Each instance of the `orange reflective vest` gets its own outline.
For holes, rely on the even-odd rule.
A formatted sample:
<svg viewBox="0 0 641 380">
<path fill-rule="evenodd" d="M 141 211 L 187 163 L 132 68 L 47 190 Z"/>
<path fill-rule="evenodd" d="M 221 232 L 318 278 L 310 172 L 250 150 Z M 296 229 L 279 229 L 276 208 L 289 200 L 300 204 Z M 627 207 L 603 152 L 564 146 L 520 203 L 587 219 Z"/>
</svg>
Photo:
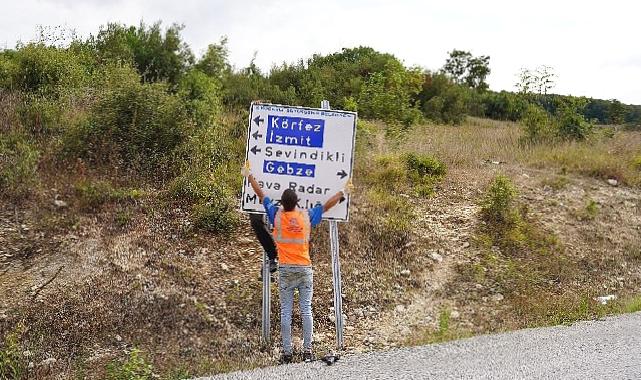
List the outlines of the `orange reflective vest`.
<svg viewBox="0 0 641 380">
<path fill-rule="evenodd" d="M 280 210 L 275 215 L 273 236 L 278 250 L 278 260 L 280 264 L 289 265 L 310 266 L 311 262 L 309 254 L 309 244 L 311 225 L 307 211 L 296 210 L 287 212 Z"/>
</svg>

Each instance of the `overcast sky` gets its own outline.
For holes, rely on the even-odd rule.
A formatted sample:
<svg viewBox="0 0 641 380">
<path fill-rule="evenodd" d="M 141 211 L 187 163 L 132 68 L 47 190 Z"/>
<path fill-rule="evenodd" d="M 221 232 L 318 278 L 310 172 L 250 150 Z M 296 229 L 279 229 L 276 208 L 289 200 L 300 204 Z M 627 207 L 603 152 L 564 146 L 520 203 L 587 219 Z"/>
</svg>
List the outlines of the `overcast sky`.
<svg viewBox="0 0 641 380">
<path fill-rule="evenodd" d="M 343 47 L 370 46 L 380 51 L 392 53 L 408 65 L 417 65 L 431 69 L 440 69 L 451 49 L 469 50 L 475 55 L 489 55 L 492 73 L 489 78 L 490 87 L 495 90 L 513 90 L 520 67 L 553 66 L 558 76 L 555 92 L 609 99 L 616 98 L 626 103 L 641 104 L 641 2 L 633 0 L 584 1 L 546 0 L 531 1 L 463 0 L 422 1 L 418 0 L 326 0 L 322 1 L 264 0 L 259 1 L 183 0 L 59 0 L 12 0 L 2 2 L 0 16 L 0 47 L 14 48 L 16 41 L 31 41 L 36 35 L 37 26 L 65 26 L 84 36 L 97 31 L 99 26 L 111 22 L 137 24 L 142 20 L 149 23 L 159 20 L 168 25 L 174 22 L 185 24 L 183 36 L 197 55 L 202 53 L 208 44 L 227 36 L 229 40 L 230 60 L 236 67 L 245 67 L 257 51 L 257 65 L 267 70 L 275 63 L 290 62 L 319 53 L 325 54 L 337 51 Z"/>
</svg>

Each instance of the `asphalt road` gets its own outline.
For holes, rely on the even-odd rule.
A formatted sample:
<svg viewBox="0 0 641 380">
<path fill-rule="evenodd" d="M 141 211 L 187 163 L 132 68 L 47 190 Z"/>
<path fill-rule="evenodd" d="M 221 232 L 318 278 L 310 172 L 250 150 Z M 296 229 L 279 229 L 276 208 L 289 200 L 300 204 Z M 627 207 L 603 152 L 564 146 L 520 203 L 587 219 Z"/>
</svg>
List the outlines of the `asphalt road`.
<svg viewBox="0 0 641 380">
<path fill-rule="evenodd" d="M 332 366 L 328 366 L 321 362 L 292 364 L 215 376 L 201 379 L 361 379 L 587 379 L 641 379 L 641 312 L 606 319 L 601 321 L 580 322 L 568 327 L 564 326 L 523 330 L 510 333 L 482 336 L 453 342 L 344 357 Z"/>
</svg>

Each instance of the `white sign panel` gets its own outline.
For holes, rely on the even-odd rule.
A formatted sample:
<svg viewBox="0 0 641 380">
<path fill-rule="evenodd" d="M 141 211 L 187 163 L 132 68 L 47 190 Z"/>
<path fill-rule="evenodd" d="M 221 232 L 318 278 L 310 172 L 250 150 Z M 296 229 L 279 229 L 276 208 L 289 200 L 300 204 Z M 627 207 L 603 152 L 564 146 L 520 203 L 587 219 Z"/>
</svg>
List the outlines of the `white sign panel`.
<svg viewBox="0 0 641 380">
<path fill-rule="evenodd" d="M 283 191 L 288 188 L 295 190 L 300 200 L 298 206 L 303 209 L 310 208 L 319 203 L 323 204 L 332 196 L 343 189 L 352 175 L 354 145 L 357 114 L 353 112 L 253 103 L 250 110 L 246 157 L 250 164 L 252 173 L 266 195 L 275 201 L 279 201 Z M 242 203 L 242 211 L 256 213 L 265 211 L 247 180 L 244 180 Z M 337 205 L 324 214 L 324 220 L 348 221 L 349 198 L 345 201 Z"/>
</svg>

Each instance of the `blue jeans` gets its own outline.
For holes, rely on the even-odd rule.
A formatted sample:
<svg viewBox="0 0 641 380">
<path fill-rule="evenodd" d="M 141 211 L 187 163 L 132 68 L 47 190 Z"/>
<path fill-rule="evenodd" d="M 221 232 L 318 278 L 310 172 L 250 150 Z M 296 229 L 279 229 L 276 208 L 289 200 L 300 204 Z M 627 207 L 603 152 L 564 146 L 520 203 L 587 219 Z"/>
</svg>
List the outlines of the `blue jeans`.
<svg viewBox="0 0 641 380">
<path fill-rule="evenodd" d="M 283 354 L 292 354 L 292 339 L 291 326 L 294 295 L 294 290 L 298 288 L 300 309 L 303 325 L 303 349 L 310 352 L 312 348 L 313 324 L 312 309 L 313 283 L 313 271 L 311 267 L 283 266 L 279 266 L 279 292 L 281 311 L 281 333 L 283 349 Z"/>
</svg>

